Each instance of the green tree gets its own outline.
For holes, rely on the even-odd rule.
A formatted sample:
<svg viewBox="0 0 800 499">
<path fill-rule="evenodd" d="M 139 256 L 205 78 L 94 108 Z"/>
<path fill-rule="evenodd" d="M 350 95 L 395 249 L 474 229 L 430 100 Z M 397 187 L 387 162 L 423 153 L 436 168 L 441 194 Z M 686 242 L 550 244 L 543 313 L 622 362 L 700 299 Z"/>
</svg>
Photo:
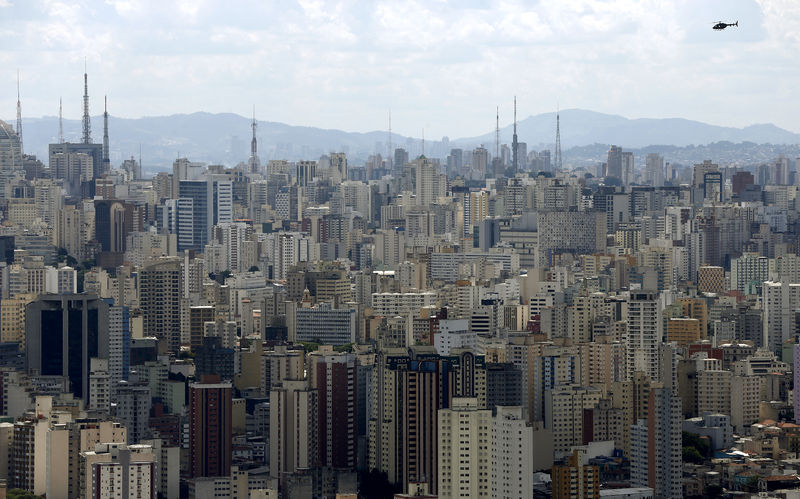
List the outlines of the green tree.
<svg viewBox="0 0 800 499">
<path fill-rule="evenodd" d="M 687 462 L 697 464 L 702 464 L 704 461 L 703 457 L 698 451 L 695 447 L 687 446 L 682 448 L 682 456 L 683 462 Z"/>
<path fill-rule="evenodd" d="M 43 497 L 21 489 L 12 489 L 7 491 L 6 497 L 9 499 L 42 499 Z"/>
<path fill-rule="evenodd" d="M 259 267 L 255 265 L 252 265 L 248 270 L 248 272 L 256 272 L 260 271 Z"/>
</svg>

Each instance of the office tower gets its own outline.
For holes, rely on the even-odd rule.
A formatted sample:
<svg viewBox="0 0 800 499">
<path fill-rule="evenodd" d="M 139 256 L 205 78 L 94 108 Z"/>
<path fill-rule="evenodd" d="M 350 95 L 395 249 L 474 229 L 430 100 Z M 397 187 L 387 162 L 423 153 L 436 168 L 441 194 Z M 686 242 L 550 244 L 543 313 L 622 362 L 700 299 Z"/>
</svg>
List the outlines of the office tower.
<svg viewBox="0 0 800 499">
<path fill-rule="evenodd" d="M 491 497 L 499 499 L 510 499 L 514 498 L 527 499 L 533 499 L 533 452 L 534 436 L 533 427 L 529 424 L 524 416 L 522 407 L 497 407 L 497 411 L 491 422 Z"/>
<path fill-rule="evenodd" d="M 732 192 L 735 194 L 741 194 L 746 188 L 746 186 L 754 184 L 754 178 L 752 173 L 747 171 L 739 171 L 732 176 Z"/>
<path fill-rule="evenodd" d="M 357 396 L 360 388 L 357 373 L 357 363 L 355 355 L 347 353 L 334 353 L 331 348 L 325 351 L 320 350 L 309 355 L 310 375 L 311 386 L 318 391 L 318 434 L 319 466 L 340 469 L 355 469 L 357 462 L 357 427 L 359 410 Z"/>
<path fill-rule="evenodd" d="M 8 171 L 21 170 L 23 167 L 23 162 L 21 140 L 10 124 L 0 120 L 0 171 Z"/>
<path fill-rule="evenodd" d="M 94 450 L 80 452 L 82 463 L 81 492 L 80 497 L 91 498 L 120 497 L 135 499 L 148 499 L 156 497 L 155 469 L 156 465 L 152 447 L 148 445 L 131 445 L 104 442 L 96 444 Z"/>
<path fill-rule="evenodd" d="M 492 454 L 491 449 L 492 436 L 491 431 L 492 419 L 490 410 L 480 408 L 476 398 L 453 398 L 451 408 L 438 410 L 438 498 L 474 497 L 486 497 L 490 495 L 491 486 L 490 471 Z"/>
<path fill-rule="evenodd" d="M 223 346 L 221 337 L 215 336 L 204 336 L 200 346 L 196 348 L 195 364 L 197 376 L 210 375 L 215 375 L 226 381 L 233 381 L 235 372 L 235 350 L 231 347 Z M 215 326 L 218 322 L 206 322 L 206 326 Z M 231 322 L 235 327 L 235 322 Z M 225 321 L 219 320 L 224 323 Z"/>
<path fill-rule="evenodd" d="M 181 259 L 172 258 L 152 262 L 142 267 L 139 273 L 139 302 L 143 320 L 143 330 L 147 336 L 153 336 L 166 343 L 169 351 L 178 353 L 181 343 L 181 300 L 182 282 Z"/>
<path fill-rule="evenodd" d="M 635 487 L 651 487 L 654 491 L 654 496 L 665 498 L 682 498 L 682 482 L 681 399 L 667 388 L 656 387 L 650 390 L 646 417 L 631 426 L 631 485 Z"/>
<path fill-rule="evenodd" d="M 279 480 L 282 485 L 291 474 L 317 467 L 319 456 L 318 426 L 317 421 L 319 416 L 318 391 L 310 387 L 308 380 L 284 380 L 270 389 L 270 436 L 269 441 L 270 477 Z"/>
<path fill-rule="evenodd" d="M 28 306 L 26 312 L 26 370 L 45 376 L 62 376 L 67 379 L 70 392 L 77 398 L 82 398 L 86 404 L 90 403 L 89 390 L 90 359 L 97 358 L 108 360 L 109 350 L 108 305 L 94 295 L 84 294 L 65 294 L 63 295 L 41 295 Z"/>
<path fill-rule="evenodd" d="M 233 221 L 233 185 L 227 176 L 211 174 L 204 180 L 179 180 L 178 196 L 180 200 L 191 200 L 191 218 L 192 236 L 191 245 L 188 246 L 179 239 L 178 251 L 193 249 L 200 251 L 209 242 L 212 226 Z M 184 210 L 179 210 L 178 217 L 184 216 Z M 189 216 L 188 206 L 185 212 L 185 216 Z"/>
<path fill-rule="evenodd" d="M 357 324 L 357 310 L 350 308 L 334 309 L 330 303 L 318 303 L 317 305 L 307 308 L 294 308 L 294 318 L 287 317 L 289 332 L 289 341 L 314 342 L 326 345 L 343 345 L 356 342 Z"/>
<path fill-rule="evenodd" d="M 553 257 L 563 253 L 580 254 L 590 254 L 605 249 L 605 215 L 596 212 L 562 211 L 538 212 L 539 256 L 539 266 L 548 266 L 552 264 Z"/>
<path fill-rule="evenodd" d="M 193 352 L 202 346 L 205 332 L 205 323 L 216 320 L 216 314 L 215 307 L 208 305 L 199 305 L 197 306 L 191 306 L 189 309 L 190 347 Z"/>
<path fill-rule="evenodd" d="M 617 178 L 621 181 L 623 180 L 622 148 L 612 145 L 607 154 L 607 163 L 606 161 L 607 168 L 605 176 Z"/>
<path fill-rule="evenodd" d="M 664 158 L 656 153 L 649 153 L 646 157 L 646 167 L 645 165 L 646 183 L 655 187 L 663 187 L 665 179 L 664 176 Z"/>
<path fill-rule="evenodd" d="M 392 165 L 394 173 L 396 174 L 403 171 L 404 166 L 409 162 L 409 154 L 405 149 L 399 148 L 394 149 L 394 160 Z"/>
<path fill-rule="evenodd" d="M 198 383 L 191 383 L 189 389 L 189 477 L 211 477 L 230 476 L 232 456 L 232 384 L 219 382 L 219 377 L 207 376 Z"/>
<path fill-rule="evenodd" d="M 297 186 L 307 187 L 316 176 L 317 161 L 298 161 L 296 164 L 296 173 L 295 175 Z"/>
<path fill-rule="evenodd" d="M 661 312 L 662 308 L 659 293 L 650 291 L 636 291 L 631 293 L 628 305 L 628 325 L 625 335 L 625 341 L 628 347 L 627 356 L 627 370 L 629 374 L 639 371 L 645 372 L 652 380 L 657 381 L 660 377 L 658 357 L 658 346 L 662 340 L 663 322 Z"/>
<path fill-rule="evenodd" d="M 498 406 L 521 406 L 523 402 L 523 380 L 521 370 L 512 363 L 508 362 L 504 363 L 486 363 L 485 367 L 486 373 L 486 408 L 492 410 L 493 414 L 497 411 Z"/>
<path fill-rule="evenodd" d="M 116 409 L 115 415 L 117 419 L 123 423 L 127 430 L 128 440 L 129 443 L 137 443 L 145 438 L 149 438 L 149 425 L 148 425 L 152 399 L 150 386 L 144 385 L 128 384 L 126 381 L 118 384 L 115 397 Z"/>
<path fill-rule="evenodd" d="M 552 477 L 553 499 L 570 499 L 574 498 L 585 499 L 596 499 L 600 497 L 600 471 L 598 465 L 584 464 L 585 449 L 574 449 L 564 464 L 553 466 Z"/>
</svg>

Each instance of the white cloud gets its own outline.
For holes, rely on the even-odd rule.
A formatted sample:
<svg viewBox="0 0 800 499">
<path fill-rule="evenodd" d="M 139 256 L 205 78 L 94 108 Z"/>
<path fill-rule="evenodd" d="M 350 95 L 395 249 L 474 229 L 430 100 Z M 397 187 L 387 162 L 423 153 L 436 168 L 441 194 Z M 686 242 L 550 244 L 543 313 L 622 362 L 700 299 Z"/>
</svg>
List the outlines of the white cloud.
<svg viewBox="0 0 800 499">
<path fill-rule="evenodd" d="M 774 97 L 797 100 L 795 55 L 800 47 L 800 7 L 792 0 L 692 2 L 567 0 L 535 3 L 523 0 L 458 1 L 378 0 L 374 2 L 301 0 L 297 3 L 190 0 L 167 2 L 152 0 L 106 0 L 105 4 L 60 0 L 32 0 L 23 4 L 0 0 L 0 6 L 12 8 L 11 15 L 0 16 L 0 33 L 16 34 L 20 43 L 1 53 L 0 77 L 21 66 L 26 74 L 26 114 L 52 114 L 57 95 L 81 95 L 82 56 L 89 56 L 90 91 L 111 93 L 115 113 L 127 116 L 153 115 L 200 110 L 247 113 L 253 103 L 271 120 L 355 130 L 383 128 L 389 106 L 393 111 L 394 127 L 399 133 L 417 134 L 423 123 L 431 123 L 431 136 L 479 134 L 491 128 L 495 104 L 501 104 L 501 121 L 509 122 L 511 96 L 519 95 L 521 116 L 552 110 L 559 101 L 562 107 L 581 107 L 633 116 L 681 116 L 727 124 L 773 122 L 800 131 L 800 120 Z M 709 22 L 726 15 L 742 16 L 739 31 L 711 32 Z M 0 92 L 0 109 L 14 110 L 10 92 Z"/>
</svg>

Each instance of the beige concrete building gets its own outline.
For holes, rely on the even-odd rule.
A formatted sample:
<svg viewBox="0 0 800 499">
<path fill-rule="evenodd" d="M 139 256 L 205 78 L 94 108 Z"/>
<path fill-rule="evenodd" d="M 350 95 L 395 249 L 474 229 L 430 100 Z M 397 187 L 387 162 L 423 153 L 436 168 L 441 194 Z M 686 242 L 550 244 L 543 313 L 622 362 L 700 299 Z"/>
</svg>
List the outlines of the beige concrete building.
<svg viewBox="0 0 800 499">
<path fill-rule="evenodd" d="M 598 388 L 575 385 L 559 387 L 546 391 L 545 402 L 545 426 L 553 431 L 554 450 L 556 454 L 569 452 L 572 447 L 583 443 L 583 416 L 584 410 L 594 408 L 600 400 L 602 393 Z"/>
<path fill-rule="evenodd" d="M 479 408 L 477 398 L 454 398 L 450 408 L 438 410 L 438 494 L 439 498 L 482 497 L 488 496 L 490 492 L 491 446 L 491 410 Z"/>
</svg>

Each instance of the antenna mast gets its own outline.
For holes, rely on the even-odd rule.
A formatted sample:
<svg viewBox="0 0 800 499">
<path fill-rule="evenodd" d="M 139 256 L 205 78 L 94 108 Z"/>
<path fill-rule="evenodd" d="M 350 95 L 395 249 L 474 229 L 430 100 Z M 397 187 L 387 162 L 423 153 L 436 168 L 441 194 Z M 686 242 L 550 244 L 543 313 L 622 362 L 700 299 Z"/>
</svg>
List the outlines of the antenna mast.
<svg viewBox="0 0 800 499">
<path fill-rule="evenodd" d="M 107 173 L 110 169 L 109 142 L 108 125 L 107 98 L 107 96 L 104 96 L 104 124 L 103 147 L 102 151 L 103 155 L 103 171 Z"/>
<path fill-rule="evenodd" d="M 496 141 L 495 148 L 495 157 L 498 158 L 500 157 L 500 140 L 499 117 L 499 106 L 497 106 L 496 113 L 496 130 L 495 143 Z"/>
<path fill-rule="evenodd" d="M 82 142 L 85 144 L 91 144 L 91 128 L 89 112 L 88 80 L 88 77 L 86 67 L 86 59 L 85 61 L 84 84 L 83 109 L 83 129 Z"/>
<path fill-rule="evenodd" d="M 425 141 L 424 130 L 424 126 L 422 129 L 422 156 L 424 156 L 425 152 Z"/>
<path fill-rule="evenodd" d="M 19 139 L 20 155 L 23 158 L 23 145 L 22 122 L 22 117 L 20 95 L 19 70 L 17 70 L 17 102 L 16 131 Z"/>
<path fill-rule="evenodd" d="M 518 145 L 517 126 L 516 99 L 516 95 L 514 98 L 514 117 L 513 128 L 512 151 L 512 175 L 516 175 L 518 168 Z"/>
<path fill-rule="evenodd" d="M 562 168 L 562 153 L 561 149 L 560 128 L 560 115 L 559 110 L 557 105 L 557 117 L 556 138 L 554 158 L 554 168 L 560 171 Z"/>
<path fill-rule="evenodd" d="M 59 120 L 58 137 L 59 143 L 63 144 L 64 142 L 63 128 L 62 113 L 62 100 L 60 96 L 59 101 Z"/>
<path fill-rule="evenodd" d="M 394 168 L 393 161 L 392 135 L 391 128 L 391 110 L 389 110 L 388 135 L 388 159 L 389 171 L 392 172 Z"/>
</svg>

